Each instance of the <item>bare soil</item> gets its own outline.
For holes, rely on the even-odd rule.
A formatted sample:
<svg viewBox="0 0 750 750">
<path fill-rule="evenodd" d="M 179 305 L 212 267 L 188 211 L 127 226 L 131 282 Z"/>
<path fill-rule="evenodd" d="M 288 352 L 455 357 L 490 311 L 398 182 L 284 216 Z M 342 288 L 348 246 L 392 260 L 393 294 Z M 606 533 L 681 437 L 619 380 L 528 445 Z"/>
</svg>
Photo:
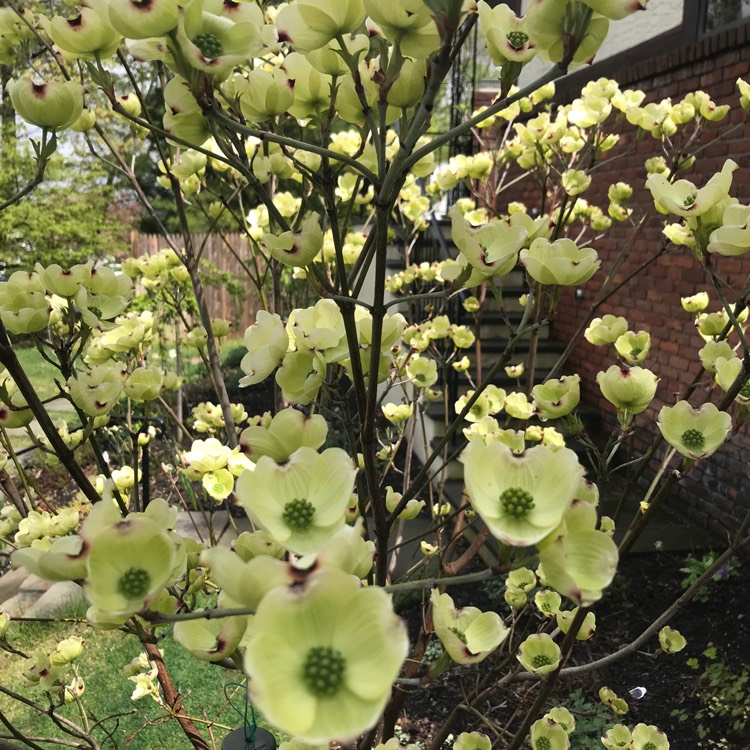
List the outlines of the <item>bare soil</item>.
<svg viewBox="0 0 750 750">
<path fill-rule="evenodd" d="M 571 750 L 601 750 L 600 735 L 615 723 L 656 725 L 665 732 L 673 750 L 715 749 L 750 750 L 750 583 L 736 566 L 730 576 L 708 584 L 706 602 L 691 601 L 669 623 L 687 639 L 686 649 L 674 655 L 662 654 L 655 635 L 644 648 L 608 667 L 571 680 L 561 680 L 547 706 L 566 705 L 577 719 L 577 730 L 571 737 Z M 622 561 L 615 581 L 595 608 L 598 629 L 591 640 L 577 644 L 570 664 L 588 663 L 620 649 L 641 634 L 683 591 L 685 557 L 656 552 L 630 555 Z M 428 744 L 441 723 L 491 669 L 494 663 L 490 659 L 478 665 L 455 668 L 412 696 L 399 719 L 404 738 Z M 476 713 L 463 712 L 452 734 L 475 729 L 493 735 L 487 719 L 499 734 L 494 735 L 493 748 L 502 749 L 535 699 L 537 688 L 526 682 L 512 684 L 476 706 Z M 468 587 L 461 593 L 450 591 L 456 601 L 508 614 L 500 588 L 481 584 Z M 630 704 L 628 713 L 619 718 L 599 702 L 598 691 L 605 685 Z M 404 613 L 413 631 L 417 629 L 424 612 L 418 604 Z M 721 674 L 718 685 L 711 686 L 710 674 Z"/>
</svg>

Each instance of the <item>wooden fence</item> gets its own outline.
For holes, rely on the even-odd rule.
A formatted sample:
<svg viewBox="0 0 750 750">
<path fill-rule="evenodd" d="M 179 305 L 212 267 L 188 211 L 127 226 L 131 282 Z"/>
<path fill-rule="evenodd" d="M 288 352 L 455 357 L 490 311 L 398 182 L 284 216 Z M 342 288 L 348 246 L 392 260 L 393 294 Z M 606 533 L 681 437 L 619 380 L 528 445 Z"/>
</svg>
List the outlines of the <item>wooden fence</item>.
<svg viewBox="0 0 750 750">
<path fill-rule="evenodd" d="M 199 248 L 205 243 L 202 259 L 209 263 L 220 275 L 229 274 L 242 291 L 238 294 L 233 294 L 226 283 L 207 283 L 205 287 L 206 299 L 212 318 L 221 318 L 231 321 L 233 333 L 241 335 L 247 327 L 254 322 L 256 313 L 261 307 L 256 287 L 245 271 L 239 259 L 245 262 L 252 268 L 252 251 L 245 237 L 238 233 L 222 235 L 193 235 L 192 240 L 194 248 Z M 154 254 L 169 245 L 161 235 L 153 235 L 141 234 L 134 231 L 131 235 L 131 252 L 134 257 Z M 171 235 L 170 239 L 176 247 L 183 247 L 182 235 Z"/>
</svg>

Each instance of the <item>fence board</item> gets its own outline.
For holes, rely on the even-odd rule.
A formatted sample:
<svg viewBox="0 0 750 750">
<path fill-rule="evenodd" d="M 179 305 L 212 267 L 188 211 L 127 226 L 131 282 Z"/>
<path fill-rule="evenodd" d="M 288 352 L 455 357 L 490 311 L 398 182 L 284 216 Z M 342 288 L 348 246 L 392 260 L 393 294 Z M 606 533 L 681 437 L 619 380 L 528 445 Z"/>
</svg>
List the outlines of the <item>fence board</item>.
<svg viewBox="0 0 750 750">
<path fill-rule="evenodd" d="M 223 235 L 192 235 L 193 247 L 199 248 L 205 243 L 202 258 L 213 265 L 218 272 L 231 274 L 244 290 L 241 295 L 234 297 L 225 283 L 210 283 L 205 286 L 206 301 L 212 318 L 222 318 L 231 321 L 234 335 L 241 335 L 248 326 L 254 322 L 256 313 L 261 307 L 256 287 L 245 271 L 235 254 L 245 262 L 251 263 L 252 252 L 245 237 L 239 233 Z M 148 235 L 133 231 L 131 235 L 131 254 L 135 257 L 154 254 L 170 244 L 160 235 Z M 183 247 L 182 235 L 170 235 L 169 240 L 177 247 Z"/>
</svg>

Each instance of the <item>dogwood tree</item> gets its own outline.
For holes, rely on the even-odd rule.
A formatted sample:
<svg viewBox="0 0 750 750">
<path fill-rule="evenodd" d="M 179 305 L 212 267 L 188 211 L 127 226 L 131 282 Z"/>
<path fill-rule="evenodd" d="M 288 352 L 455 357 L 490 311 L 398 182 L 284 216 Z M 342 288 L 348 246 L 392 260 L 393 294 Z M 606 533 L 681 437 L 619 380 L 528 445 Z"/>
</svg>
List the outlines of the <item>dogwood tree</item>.
<svg viewBox="0 0 750 750">
<path fill-rule="evenodd" d="M 593 81 L 571 105 L 551 106 L 554 79 L 593 57 L 611 25 L 645 4 L 632 0 L 534 0 L 520 19 L 506 7 L 457 0 L 295 0 L 286 4 L 205 0 L 90 0 L 62 15 L 30 14 L 12 2 L 0 18 L 2 49 L 50 55 L 55 76 L 22 75 L 6 87 L 18 114 L 41 130 L 40 159 L 69 128 L 85 132 L 91 149 L 111 161 L 160 224 L 130 157 L 96 118 L 102 105 L 155 140 L 163 182 L 181 220 L 182 242 L 151 258 L 128 261 L 119 274 L 95 262 L 24 269 L 0 285 L 0 423 L 3 469 L 18 468 L 6 430 L 38 423 L 33 439 L 62 462 L 82 492 L 79 507 L 50 513 L 23 482 L 8 475 L 1 530 L 13 551 L 12 562 L 48 578 L 82 583 L 91 625 L 135 632 L 144 644 L 144 657 L 127 670 L 139 696 L 160 699 L 196 749 L 210 745 L 179 699 L 157 644 L 170 634 L 196 657 L 245 671 L 253 704 L 298 747 L 337 743 L 392 747 L 396 721 L 411 692 L 447 673 L 464 687 L 464 701 L 431 736 L 432 748 L 442 747 L 462 715 L 518 681 L 540 682 L 532 707 L 502 733 L 503 748 L 567 748 L 575 725 L 566 709 L 546 705 L 557 677 L 599 665 L 566 666 L 595 630 L 594 606 L 613 580 L 620 553 L 628 550 L 668 489 L 695 463 L 719 449 L 744 418 L 747 380 L 744 291 L 732 298 L 713 276 L 713 313 L 704 314 L 710 299 L 686 301 L 707 344 L 698 358 L 722 389 L 716 403 L 694 408 L 685 398 L 662 410 L 637 474 L 643 474 L 656 450 L 665 457 L 622 541 L 614 542 L 615 519 L 599 516 L 597 479 L 610 471 L 654 398 L 659 374 L 648 367 L 649 333 L 630 330 L 626 319 L 605 314 L 578 332 L 591 345 L 612 347 L 613 364 L 588 385 L 558 362 L 544 383 L 535 383 L 538 334 L 556 315 L 566 287 L 583 285 L 603 271 L 596 244 L 615 222 L 639 226 L 627 202 L 635 187 L 619 182 L 609 187 L 605 207 L 586 197 L 597 158 L 617 151 L 616 118 L 654 141 L 656 155 L 643 170 L 657 212 L 674 217 L 663 240 L 688 247 L 698 263 L 747 252 L 746 209 L 733 194 L 731 160 L 701 187 L 680 176 L 694 158 L 698 134 L 727 114 L 703 92 L 655 105 L 607 80 Z M 209 361 L 217 403 L 202 403 L 183 431 L 191 447 L 180 454 L 181 471 L 216 507 L 228 500 L 243 508 L 253 529 L 240 535 L 231 550 L 175 532 L 176 509 L 162 499 L 140 503 L 137 458 L 149 415 L 164 407 L 181 378 L 149 362 L 158 311 L 130 311 L 135 286 L 189 281 L 198 303 L 193 338 Z M 236 223 L 252 242 L 251 264 L 270 270 L 273 292 L 268 307 L 245 332 L 242 386 L 273 380 L 278 393 L 276 413 L 250 414 L 228 397 L 216 341 L 227 329 L 209 316 L 187 204 Z M 499 97 L 447 133 L 430 135 L 431 116 L 443 81 L 477 21 L 499 73 Z M 459 182 L 471 193 L 449 211 L 456 256 L 389 275 L 387 257 L 394 237 L 408 247 L 429 228 L 431 212 Z M 442 305 L 460 294 L 465 311 L 475 315 L 486 301 L 520 306 L 503 352 L 472 381 L 468 352 L 478 349 L 475 331 L 445 315 Z M 19 364 L 11 340 L 28 335 L 60 372 L 60 392 L 81 420 L 75 432 L 55 425 Z M 31 655 L 24 673 L 55 701 L 73 701 L 85 712 L 84 681 L 64 668 L 78 658 L 61 645 L 65 656 Z M 576 413 L 583 387 L 598 388 L 615 409 L 618 423 L 603 447 L 589 437 Z M 505 581 L 503 612 L 457 607 L 447 588 L 492 579 Z M 127 467 L 112 468 L 102 454 L 99 433 L 123 411 L 134 451 Z M 666 748 L 669 741 L 655 726 L 621 724 L 601 738 L 605 747 Z M 527 337 L 531 343 L 523 387 L 504 389 L 492 383 Z M 541 185 L 538 213 L 513 200 L 510 173 L 520 167 Z M 282 282 L 284 270 L 306 280 L 318 299 L 306 308 L 286 309 Z M 414 634 L 394 612 L 392 594 L 420 591 L 424 618 Z M 438 147 L 473 128 L 479 152 L 439 164 Z M 442 400 L 447 415 L 444 435 L 431 447 L 423 432 L 426 404 Z M 442 496 L 443 472 L 460 454 L 466 489 L 458 503 Z M 521 91 L 514 85 L 524 65 L 537 56 L 553 64 L 547 75 Z M 393 560 L 410 538 L 421 542 L 422 556 L 403 574 Z M 502 282 L 520 263 L 528 288 L 521 301 L 511 300 Z M 452 404 L 444 386 L 450 372 L 466 373 L 468 392 Z M 387 484 L 400 447 L 407 447 L 400 488 Z M 638 640 L 653 639 L 683 602 L 676 602 Z M 453 747 L 490 747 L 488 737 L 460 734 Z M 81 465 L 82 445 L 91 446 L 99 481 Z M 606 689 L 601 699 L 618 714 L 625 702 Z M 470 685 L 460 665 L 486 664 Z M 410 458 L 420 440 L 427 443 L 419 470 Z M 152 68 L 147 92 L 132 70 Z M 583 445 L 596 458 L 584 467 L 575 446 Z M 431 643 L 444 653 L 432 662 L 425 655 Z"/>
</svg>

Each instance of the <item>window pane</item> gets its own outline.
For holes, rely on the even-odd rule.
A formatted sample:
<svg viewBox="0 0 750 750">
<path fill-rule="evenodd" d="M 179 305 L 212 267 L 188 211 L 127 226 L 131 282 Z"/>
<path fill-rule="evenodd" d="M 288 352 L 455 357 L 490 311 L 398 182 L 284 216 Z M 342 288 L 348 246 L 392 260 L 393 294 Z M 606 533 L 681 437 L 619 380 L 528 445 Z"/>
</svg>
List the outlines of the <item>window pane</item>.
<svg viewBox="0 0 750 750">
<path fill-rule="evenodd" d="M 742 19 L 750 16 L 750 0 L 708 0 L 707 6 L 706 25 L 706 30 L 711 31 L 736 22 Z"/>
</svg>

